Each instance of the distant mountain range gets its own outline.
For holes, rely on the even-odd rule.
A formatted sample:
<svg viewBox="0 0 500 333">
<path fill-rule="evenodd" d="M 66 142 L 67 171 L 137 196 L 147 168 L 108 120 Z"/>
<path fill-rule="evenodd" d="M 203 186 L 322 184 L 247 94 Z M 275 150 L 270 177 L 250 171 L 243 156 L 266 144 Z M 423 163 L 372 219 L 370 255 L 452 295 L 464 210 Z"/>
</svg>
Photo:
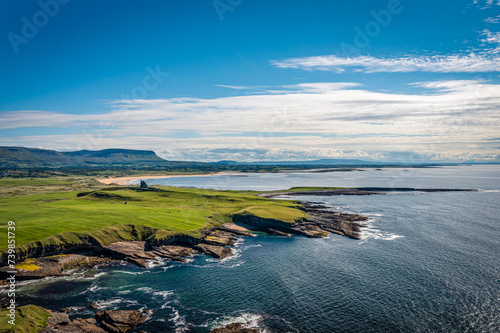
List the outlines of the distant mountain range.
<svg viewBox="0 0 500 333">
<path fill-rule="evenodd" d="M 265 161 L 249 162 L 223 161 L 215 162 L 221 164 L 232 164 L 255 165 L 276 165 L 280 166 L 291 165 L 360 165 L 377 164 L 377 162 L 373 162 L 355 159 L 316 159 L 318 160 L 295 161 Z"/>
</svg>

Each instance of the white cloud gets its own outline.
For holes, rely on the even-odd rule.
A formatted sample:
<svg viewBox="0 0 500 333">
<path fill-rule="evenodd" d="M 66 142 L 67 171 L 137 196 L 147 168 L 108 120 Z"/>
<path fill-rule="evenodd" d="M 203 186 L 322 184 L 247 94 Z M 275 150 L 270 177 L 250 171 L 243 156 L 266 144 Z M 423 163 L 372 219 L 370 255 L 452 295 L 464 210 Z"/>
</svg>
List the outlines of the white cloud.
<svg viewBox="0 0 500 333">
<path fill-rule="evenodd" d="M 214 85 L 216 86 L 226 88 L 238 90 L 244 90 L 249 89 L 252 87 L 244 86 L 239 86 L 227 85 L 223 85 L 217 84 L 219 85 Z"/>
<path fill-rule="evenodd" d="M 411 56 L 395 58 L 380 58 L 369 56 L 343 57 L 332 55 L 285 59 L 281 61 L 272 61 L 271 64 L 280 68 L 292 68 L 311 71 L 316 70 L 326 71 L 343 72 L 349 69 L 368 73 L 383 72 L 415 72 L 454 73 L 495 72 L 500 71 L 500 58 L 492 56 L 471 53 L 467 55 L 431 56 Z M 492 40 L 497 37 L 487 36 L 487 40 Z"/>
<path fill-rule="evenodd" d="M 498 153 L 498 143 L 487 139 L 498 137 L 500 125 L 500 86 L 475 80 L 422 82 L 416 84 L 430 91 L 425 93 L 407 94 L 368 91 L 357 83 L 334 82 L 308 83 L 278 87 L 265 93 L 211 99 L 183 98 L 115 101 L 110 112 L 102 114 L 69 114 L 45 111 L 20 111 L 0 113 L 1 129 L 38 127 L 51 128 L 80 128 L 73 133 L 62 135 L 19 135 L 0 139 L 2 145 L 44 146 L 48 148 L 73 150 L 82 149 L 123 148 L 154 149 L 170 159 L 212 160 L 223 159 L 273 159 L 329 157 L 390 156 L 387 152 L 418 152 L 419 156 L 430 156 L 456 158 L 473 154 L 491 156 Z M 232 154 L 222 154 L 224 149 L 232 149 Z"/>
<path fill-rule="evenodd" d="M 492 44 L 500 44 L 500 32 L 491 32 L 490 30 L 486 29 L 483 32 L 483 36 L 484 34 L 486 38 L 481 40 L 484 42 L 486 42 Z"/>
<path fill-rule="evenodd" d="M 499 15 L 495 17 L 489 17 L 484 20 L 486 23 L 491 24 L 495 24 L 500 23 L 500 15 Z"/>
<path fill-rule="evenodd" d="M 487 9 L 493 6 L 494 5 L 500 5 L 500 0 L 474 0 L 473 2 L 474 4 L 478 4 L 480 5 L 480 9 Z"/>
</svg>

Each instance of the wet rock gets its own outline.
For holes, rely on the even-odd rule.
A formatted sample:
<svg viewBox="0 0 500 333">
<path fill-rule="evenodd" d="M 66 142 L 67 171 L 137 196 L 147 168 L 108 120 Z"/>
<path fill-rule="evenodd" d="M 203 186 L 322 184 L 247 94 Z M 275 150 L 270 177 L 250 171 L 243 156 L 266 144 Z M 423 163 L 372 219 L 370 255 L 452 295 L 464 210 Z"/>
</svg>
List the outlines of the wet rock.
<svg viewBox="0 0 500 333">
<path fill-rule="evenodd" d="M 267 228 L 267 232 L 271 234 L 283 236 L 288 237 L 292 236 L 292 234 L 291 233 L 287 233 L 270 228 Z"/>
<path fill-rule="evenodd" d="M 114 242 L 104 247 L 104 252 L 108 255 L 113 257 L 117 259 L 123 259 L 126 257 L 134 257 L 138 258 L 146 256 L 145 252 L 145 248 L 146 242 L 144 241 L 122 241 L 118 242 Z"/>
<path fill-rule="evenodd" d="M 232 323 L 232 324 L 225 325 L 227 326 L 221 328 L 217 328 L 211 331 L 211 333 L 260 333 L 263 331 L 262 330 L 254 328 L 248 328 L 243 326 L 246 324 L 240 323 Z"/>
<path fill-rule="evenodd" d="M 156 259 L 156 256 L 150 251 L 146 251 L 146 241 L 121 241 L 112 243 L 104 247 L 104 252 L 109 256 L 113 258 L 118 259 L 126 260 L 130 262 L 134 263 L 142 267 L 147 267 L 148 261 Z"/>
<path fill-rule="evenodd" d="M 106 333 L 106 331 L 101 328 L 97 326 L 97 322 L 94 318 L 90 318 L 86 319 L 78 318 L 73 321 L 69 320 L 68 314 L 55 312 L 50 311 L 52 316 L 52 317 L 47 320 L 48 326 L 39 331 L 42 333 L 51 333 L 55 332 L 66 333 Z"/>
<path fill-rule="evenodd" d="M 16 265 L 16 279 L 22 280 L 42 278 L 50 276 L 60 276 L 65 274 L 65 271 L 78 268 L 88 267 L 107 262 L 108 258 L 102 258 L 77 254 L 60 254 L 62 255 L 57 255 L 33 259 L 29 259 Z M 7 271 L 11 271 L 10 267 L 6 266 L 0 268 L 0 279 L 5 279 L 8 275 Z"/>
<path fill-rule="evenodd" d="M 124 259 L 141 267 L 146 268 L 148 267 L 148 259 L 139 258 L 129 257 L 125 257 Z"/>
<path fill-rule="evenodd" d="M 162 246 L 155 247 L 152 252 L 155 255 L 177 261 L 185 262 L 187 260 L 183 259 L 192 255 L 197 252 L 191 248 L 183 246 L 169 245 L 160 245 Z"/>
<path fill-rule="evenodd" d="M 233 253 L 231 249 L 226 247 L 201 243 L 197 245 L 194 248 L 201 252 L 216 258 L 218 259 L 222 259 L 231 256 Z"/>
<path fill-rule="evenodd" d="M 106 331 L 115 333 L 126 332 L 142 324 L 147 318 L 147 316 L 136 310 L 107 310 L 103 311 L 98 311 L 96 314 L 96 319 L 102 326 Z"/>
<path fill-rule="evenodd" d="M 81 319 L 83 318 L 78 318 L 74 320 L 73 319 L 72 323 L 75 328 L 81 330 L 81 332 L 96 333 L 106 333 L 106 331 L 100 327 L 97 326 L 97 321 L 93 318 Z"/>
</svg>

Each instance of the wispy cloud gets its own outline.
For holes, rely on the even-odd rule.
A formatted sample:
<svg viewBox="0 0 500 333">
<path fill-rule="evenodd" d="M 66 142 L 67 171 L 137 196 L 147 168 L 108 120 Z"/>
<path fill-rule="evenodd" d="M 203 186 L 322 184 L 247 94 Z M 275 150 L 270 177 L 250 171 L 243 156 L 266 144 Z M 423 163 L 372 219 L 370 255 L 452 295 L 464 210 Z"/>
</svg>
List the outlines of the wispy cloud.
<svg viewBox="0 0 500 333">
<path fill-rule="evenodd" d="M 500 15 L 495 16 L 497 17 L 489 17 L 484 20 L 486 23 L 491 24 L 496 24 L 500 23 Z"/>
<path fill-rule="evenodd" d="M 214 86 L 216 86 L 226 88 L 238 90 L 244 90 L 252 88 L 253 87 L 243 86 L 226 85 L 222 85 L 218 84 Z"/>
<path fill-rule="evenodd" d="M 500 46 L 500 32 L 491 32 L 490 30 L 486 29 L 483 31 L 483 35 L 486 37 L 481 41 L 491 44 L 499 44 Z"/>
<path fill-rule="evenodd" d="M 270 63 L 279 68 L 291 68 L 311 71 L 315 70 L 326 71 L 333 71 L 339 73 L 343 72 L 349 69 L 353 71 L 370 73 L 383 72 L 423 72 L 446 73 L 464 73 L 487 72 L 496 72 L 500 71 L 500 58 L 493 56 L 472 53 L 467 55 L 425 56 L 411 56 L 395 58 L 381 58 L 370 56 L 344 57 L 332 55 L 318 56 L 298 58 L 292 58 L 279 61 L 274 60 Z M 493 43 L 499 36 L 491 34 L 486 37 L 486 41 Z"/>
<path fill-rule="evenodd" d="M 486 9 L 490 8 L 494 5 L 500 5 L 500 0 L 474 0 L 473 3 L 476 4 L 480 6 L 479 8 L 482 9 Z"/>
</svg>

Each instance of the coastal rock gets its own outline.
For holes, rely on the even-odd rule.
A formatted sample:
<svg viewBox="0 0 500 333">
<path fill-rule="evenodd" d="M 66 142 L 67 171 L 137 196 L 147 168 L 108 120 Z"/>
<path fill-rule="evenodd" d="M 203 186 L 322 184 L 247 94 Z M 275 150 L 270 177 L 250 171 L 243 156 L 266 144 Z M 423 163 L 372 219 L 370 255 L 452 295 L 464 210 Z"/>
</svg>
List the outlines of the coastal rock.
<svg viewBox="0 0 500 333">
<path fill-rule="evenodd" d="M 231 256 L 233 253 L 231 249 L 226 247 L 201 243 L 197 245 L 194 248 L 201 252 L 216 258 L 218 259 L 222 259 Z"/>
<path fill-rule="evenodd" d="M 105 254 L 117 259 L 133 258 L 154 259 L 154 255 L 146 253 L 145 249 L 146 243 L 145 241 L 121 241 L 117 242 L 114 242 L 104 247 Z"/>
<path fill-rule="evenodd" d="M 93 318 L 81 319 L 83 318 L 78 318 L 74 320 L 73 319 L 72 323 L 75 328 L 79 329 L 83 332 L 94 333 L 105 333 L 106 331 L 100 327 L 97 326 L 97 321 Z"/>
<path fill-rule="evenodd" d="M 246 228 L 242 226 L 238 225 L 234 223 L 226 223 L 221 226 L 217 227 L 216 228 L 216 229 L 226 231 L 231 233 L 237 236 L 253 237 L 254 235 Z"/>
<path fill-rule="evenodd" d="M 246 325 L 242 323 L 232 323 L 225 326 L 226 327 L 217 328 L 211 331 L 210 333 L 260 333 L 263 331 L 260 329 L 252 328 L 248 328 L 244 326 Z"/>
<path fill-rule="evenodd" d="M 147 316 L 136 310 L 106 310 L 104 311 L 98 311 L 96 314 L 96 319 L 102 326 L 106 331 L 115 333 L 126 332 L 138 326 L 144 322 L 147 318 Z"/>
<path fill-rule="evenodd" d="M 152 253 L 158 256 L 170 259 L 176 261 L 184 262 L 187 260 L 183 259 L 192 255 L 197 252 L 191 248 L 183 246 L 169 245 L 160 245 L 162 246 L 155 247 L 152 251 Z"/>
<path fill-rule="evenodd" d="M 51 333 L 55 332 L 66 333 L 106 333 L 106 331 L 101 328 L 97 326 L 97 322 L 94 318 L 90 318 L 86 319 L 78 318 L 73 321 L 69 320 L 68 314 L 64 313 L 49 311 L 52 317 L 47 319 L 48 325 L 39 332 L 42 333 Z"/>
<path fill-rule="evenodd" d="M 152 260 L 156 259 L 155 254 L 150 251 L 146 251 L 146 241 L 121 241 L 112 243 L 104 247 L 105 254 L 113 258 L 126 260 L 130 262 L 134 263 L 142 267 L 147 267 L 148 263 L 148 260 Z"/>
<path fill-rule="evenodd" d="M 16 265 L 15 268 L 16 273 L 16 278 L 21 280 L 41 278 L 49 276 L 63 276 L 65 271 L 77 268 L 90 267 L 99 264 L 107 262 L 108 258 L 104 258 L 75 254 L 63 254 L 53 256 L 37 258 L 38 259 L 29 259 Z M 0 278 L 6 278 L 8 275 L 7 271 L 13 271 L 8 266 L 0 267 Z"/>
<path fill-rule="evenodd" d="M 249 225 L 268 233 L 281 235 L 286 234 L 294 234 L 317 238 L 325 237 L 330 232 L 356 239 L 361 239 L 361 229 L 364 225 L 359 222 L 368 220 L 363 216 L 355 214 L 348 214 L 326 210 L 316 204 L 310 204 L 302 202 L 303 210 L 308 214 L 308 218 L 289 223 L 272 219 L 267 219 L 256 216 L 247 212 L 240 213 L 233 216 L 233 220 L 237 223 L 241 223 Z"/>
<path fill-rule="evenodd" d="M 201 239 L 201 242 L 212 245 L 223 246 L 233 246 L 234 244 L 234 234 L 230 232 L 222 230 L 214 229 L 216 230 L 212 230 Z"/>
<path fill-rule="evenodd" d="M 329 211 L 307 203 L 301 203 L 309 216 L 309 220 L 313 222 L 316 226 L 325 231 L 338 234 L 356 239 L 361 239 L 361 228 L 366 226 L 361 222 L 368 220 L 367 217 L 355 214 L 351 214 Z"/>
</svg>

